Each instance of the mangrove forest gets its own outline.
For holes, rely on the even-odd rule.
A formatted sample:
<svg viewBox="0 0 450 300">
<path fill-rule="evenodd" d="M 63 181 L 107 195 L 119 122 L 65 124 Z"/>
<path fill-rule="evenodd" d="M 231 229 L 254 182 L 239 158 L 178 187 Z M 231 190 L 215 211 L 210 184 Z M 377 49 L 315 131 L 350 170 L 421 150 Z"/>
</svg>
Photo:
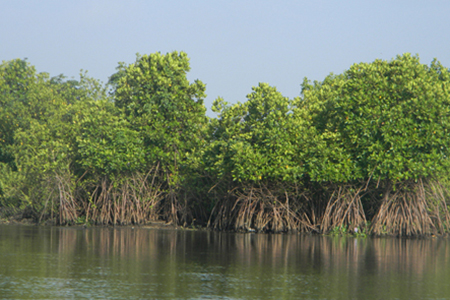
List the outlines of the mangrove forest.
<svg viewBox="0 0 450 300">
<path fill-rule="evenodd" d="M 4 220 L 29 220 L 40 224 L 71 225 L 143 225 L 158 221 L 186 227 L 202 226 L 218 230 L 269 232 L 340 233 L 410 236 L 446 234 L 450 232 L 450 164 L 450 71 L 435 59 L 428 65 L 421 63 L 417 55 L 403 54 L 393 59 L 354 64 L 341 74 L 330 74 L 321 81 L 303 80 L 298 98 L 286 98 L 273 86 L 263 82 L 252 88 L 245 101 L 231 104 L 218 97 L 211 106 L 216 117 L 207 117 L 204 103 L 206 86 L 201 80 L 190 81 L 186 78 L 190 68 L 188 56 L 183 52 L 159 53 L 137 56 L 133 64 L 120 63 L 105 85 L 82 72 L 77 80 L 38 72 L 27 60 L 19 59 L 3 62 L 0 66 L 0 217 Z"/>
</svg>

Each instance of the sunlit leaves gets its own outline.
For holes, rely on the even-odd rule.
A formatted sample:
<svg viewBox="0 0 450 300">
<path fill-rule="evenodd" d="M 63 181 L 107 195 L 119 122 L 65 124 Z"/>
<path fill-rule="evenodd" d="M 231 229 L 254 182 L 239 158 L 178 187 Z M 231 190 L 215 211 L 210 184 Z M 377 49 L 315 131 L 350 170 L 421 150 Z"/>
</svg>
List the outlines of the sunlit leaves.
<svg viewBox="0 0 450 300">
<path fill-rule="evenodd" d="M 350 155 L 348 160 L 354 163 L 357 177 L 367 178 L 371 176 L 375 178 L 398 180 L 431 176 L 441 172 L 448 163 L 449 138 L 447 133 L 449 129 L 448 117 L 450 112 L 449 94 L 446 86 L 449 80 L 449 71 L 435 61 L 429 66 L 421 64 L 418 57 L 406 54 L 391 61 L 376 60 L 372 63 L 362 63 L 354 65 L 340 76 L 329 76 L 323 82 L 312 85 L 304 84 L 303 98 L 311 110 L 315 126 L 323 132 L 334 132 L 338 134 L 332 145 L 343 149 Z M 344 161 L 337 161 L 341 165 Z"/>
<path fill-rule="evenodd" d="M 78 127 L 76 141 L 79 157 L 79 164 L 88 169 L 107 175 L 115 175 L 129 171 L 141 171 L 145 165 L 145 151 L 142 140 L 139 136 L 139 133 L 129 128 L 128 122 L 117 114 L 112 103 L 105 101 L 98 101 L 94 102 L 88 102 L 78 106 L 82 114 L 75 118 Z"/>
<path fill-rule="evenodd" d="M 292 110 L 291 102 L 288 98 L 284 97 L 274 88 L 265 83 L 261 83 L 247 96 L 248 102 L 228 105 L 221 99 L 216 100 L 213 107 L 219 115 L 219 119 L 211 124 L 212 136 L 205 159 L 207 168 L 215 173 L 218 178 L 229 178 L 234 181 L 244 182 L 273 181 L 287 180 L 291 182 L 296 181 L 304 175 L 304 161 L 307 152 L 306 141 L 312 139 L 308 131 L 298 119 Z"/>
<path fill-rule="evenodd" d="M 207 120 L 203 103 L 205 95 L 205 84 L 198 80 L 192 83 L 187 79 L 186 74 L 190 69 L 188 56 L 183 52 L 172 52 L 164 55 L 160 53 L 155 53 L 148 55 L 137 55 L 135 63 L 128 65 L 122 64 L 118 67 L 118 72 L 111 77 L 114 89 L 113 95 L 115 105 L 123 111 L 131 129 L 138 133 L 139 139 L 143 144 L 146 164 L 149 168 L 158 163 L 162 164 L 163 169 L 171 180 L 177 181 L 175 174 L 179 175 L 179 168 L 189 168 L 187 159 L 191 160 L 193 151 L 198 151 L 204 140 L 204 132 Z"/>
</svg>

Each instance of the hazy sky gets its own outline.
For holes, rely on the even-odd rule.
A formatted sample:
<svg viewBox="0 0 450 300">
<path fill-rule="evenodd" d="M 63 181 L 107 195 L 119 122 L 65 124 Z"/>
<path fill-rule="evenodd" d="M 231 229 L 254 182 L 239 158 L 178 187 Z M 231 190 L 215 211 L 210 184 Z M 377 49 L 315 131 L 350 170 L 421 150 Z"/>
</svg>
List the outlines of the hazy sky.
<svg viewBox="0 0 450 300">
<path fill-rule="evenodd" d="M 206 106 L 209 110 L 213 101 L 220 95 L 228 102 L 246 101 L 246 96 L 258 82 L 266 82 L 275 87 L 285 96 L 292 98 L 299 95 L 301 83 L 304 77 L 314 80 L 321 80 L 331 72 L 340 73 L 354 63 L 372 61 L 378 58 L 389 59 L 406 52 L 420 55 L 422 63 L 429 64 L 434 57 L 450 68 L 450 1 L 396 1 L 365 0 L 351 1 L 263 1 L 220 1 L 216 0 L 202 1 L 148 1 L 90 0 L 86 1 L 42 0 L 37 1 L 0 0 L 0 60 L 25 58 L 41 72 L 48 72 L 52 77 L 61 74 L 78 79 L 80 69 L 88 70 L 90 76 L 106 82 L 120 61 L 131 63 L 135 61 L 135 54 L 166 53 L 174 50 L 187 52 L 190 58 L 191 70 L 188 75 L 189 80 L 199 79 L 205 83 L 207 88 Z"/>
</svg>

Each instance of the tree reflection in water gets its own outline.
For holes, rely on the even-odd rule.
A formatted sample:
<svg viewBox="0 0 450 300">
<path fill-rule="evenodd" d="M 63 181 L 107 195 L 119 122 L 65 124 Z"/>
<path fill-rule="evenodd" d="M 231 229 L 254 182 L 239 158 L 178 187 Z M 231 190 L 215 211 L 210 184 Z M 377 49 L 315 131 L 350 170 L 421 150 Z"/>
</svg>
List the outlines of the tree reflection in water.
<svg viewBox="0 0 450 300">
<path fill-rule="evenodd" d="M 3 283 L 0 287 L 0 293 L 7 298 L 21 297 L 68 298 L 90 297 L 123 298 L 139 298 L 151 295 L 155 298 L 200 298 L 204 296 L 225 297 L 236 299 L 257 298 L 261 299 L 324 298 L 361 298 L 365 299 L 443 297 L 450 295 L 449 241 L 443 238 L 415 239 L 331 237 L 289 234 L 242 234 L 206 231 L 164 230 L 125 227 L 71 228 L 12 226 L 0 226 L 0 277 Z"/>
</svg>

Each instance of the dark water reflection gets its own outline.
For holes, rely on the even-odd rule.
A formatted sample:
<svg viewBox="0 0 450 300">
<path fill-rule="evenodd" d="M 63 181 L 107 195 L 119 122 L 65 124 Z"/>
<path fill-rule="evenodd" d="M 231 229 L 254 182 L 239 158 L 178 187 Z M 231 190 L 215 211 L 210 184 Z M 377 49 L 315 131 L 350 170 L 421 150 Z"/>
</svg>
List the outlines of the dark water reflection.
<svg viewBox="0 0 450 300">
<path fill-rule="evenodd" d="M 0 299 L 27 299 L 45 298 L 62 299 L 280 299 L 450 299 L 450 240 L 437 238 L 417 240 L 397 239 L 364 239 L 293 235 L 236 234 L 199 231 L 181 231 L 121 228 L 73 228 L 10 226 L 0 226 Z"/>
</svg>

